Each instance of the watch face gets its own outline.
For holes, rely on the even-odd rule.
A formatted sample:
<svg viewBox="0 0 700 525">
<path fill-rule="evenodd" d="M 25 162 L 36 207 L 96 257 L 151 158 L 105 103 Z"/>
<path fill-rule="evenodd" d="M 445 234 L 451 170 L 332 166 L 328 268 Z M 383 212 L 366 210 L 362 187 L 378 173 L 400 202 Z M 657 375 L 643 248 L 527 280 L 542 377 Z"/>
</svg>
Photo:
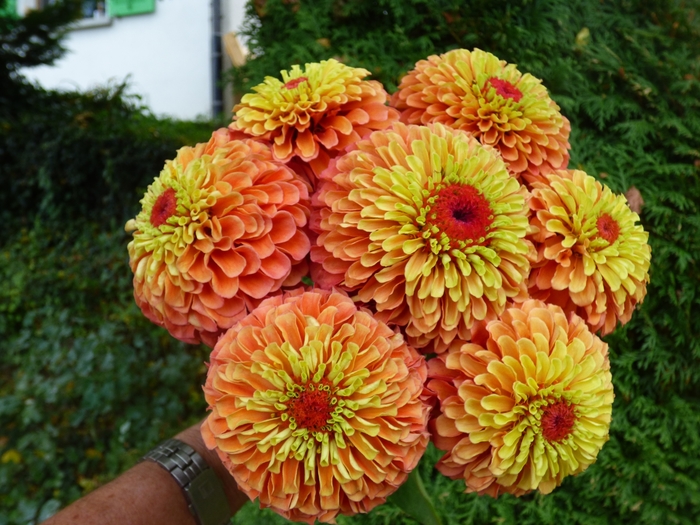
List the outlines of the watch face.
<svg viewBox="0 0 700 525">
<path fill-rule="evenodd" d="M 231 517 L 230 508 L 223 489 L 221 482 L 211 468 L 207 468 L 196 477 L 191 482 L 185 489 L 200 525 L 221 525 L 228 522 Z"/>
</svg>

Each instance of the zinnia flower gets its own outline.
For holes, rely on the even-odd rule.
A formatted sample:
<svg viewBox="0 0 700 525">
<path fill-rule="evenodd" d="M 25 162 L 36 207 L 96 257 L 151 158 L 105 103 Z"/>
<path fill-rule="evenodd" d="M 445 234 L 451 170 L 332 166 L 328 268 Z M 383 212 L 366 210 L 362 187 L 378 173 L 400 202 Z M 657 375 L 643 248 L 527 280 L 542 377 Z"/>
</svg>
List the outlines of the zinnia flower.
<svg viewBox="0 0 700 525">
<path fill-rule="evenodd" d="M 615 195 L 610 189 L 582 171 L 574 170 L 561 170 L 547 176 L 547 184 L 535 183 L 530 205 L 535 212 L 531 222 L 538 232 L 533 237 L 538 248 L 538 257 L 530 278 L 530 292 L 532 297 L 559 305 L 567 312 L 573 311 L 585 319 L 593 330 L 604 335 L 613 331 L 618 321 L 624 324 L 629 321 L 636 304 L 642 302 L 645 296 L 651 255 L 647 232 L 637 222 L 640 217 L 629 208 L 623 195 Z"/>
<path fill-rule="evenodd" d="M 281 72 L 282 80 L 267 76 L 263 83 L 253 88 L 254 93 L 247 93 L 234 109 L 236 119 L 230 126 L 254 137 L 258 137 L 274 142 L 273 151 L 275 159 L 287 162 L 297 155 L 303 162 L 309 162 L 316 176 L 326 168 L 330 159 L 372 130 L 385 129 L 398 119 L 398 111 L 385 105 L 388 96 L 379 82 L 363 80 L 369 71 L 344 65 L 336 60 L 332 59 L 316 63 L 305 64 L 304 69 L 295 64 L 289 72 L 285 70 Z"/>
<path fill-rule="evenodd" d="M 338 292 L 313 291 L 301 295 L 269 298 L 221 338 L 211 354 L 211 362 L 204 391 L 212 412 L 201 426 L 205 444 L 216 452 L 248 497 L 292 520 L 332 522 L 339 512 L 345 514 L 365 513 L 381 503 L 403 483 L 424 452 L 428 443 L 427 422 L 430 407 L 421 400 L 427 369 L 424 359 L 396 333 L 364 311 L 359 311 L 350 298 Z"/>
<path fill-rule="evenodd" d="M 551 492 L 566 476 L 580 473 L 596 460 L 597 454 L 607 440 L 614 396 L 606 344 L 590 332 L 584 321 L 576 315 L 566 316 L 560 307 L 529 299 L 519 306 L 507 309 L 498 320 L 475 332 L 472 342 L 429 361 L 429 388 L 438 394 L 441 414 L 431 422 L 434 444 L 448 453 L 437 463 L 437 468 L 448 477 L 466 480 L 466 491 L 495 496 L 504 492 L 520 495 L 536 489 L 545 494 Z"/>
<path fill-rule="evenodd" d="M 413 124 L 425 124 L 436 122 L 472 133 L 483 145 L 490 145 L 498 149 L 513 174 L 533 182 L 555 169 L 564 168 L 568 165 L 570 124 L 561 114 L 557 105 L 549 96 L 541 81 L 529 74 L 521 74 L 513 64 L 508 64 L 490 53 L 477 49 L 470 51 L 458 49 L 417 62 L 415 68 L 402 79 L 398 91 L 391 97 L 391 105 L 402 111 L 401 122 Z"/>
<path fill-rule="evenodd" d="M 493 318 L 505 308 L 506 299 L 526 299 L 526 281 L 529 270 L 528 243 L 524 240 L 528 226 L 527 190 L 507 172 L 503 162 L 494 150 L 482 146 L 468 134 L 437 124 L 433 127 L 397 125 L 391 131 L 378 131 L 356 144 L 356 149 L 337 159 L 322 176 L 324 180 L 313 202 L 312 227 L 319 235 L 316 246 L 312 247 L 312 260 L 320 264 L 325 272 L 324 283 L 356 291 L 360 301 L 374 304 L 382 320 L 405 326 L 412 345 L 422 349 L 432 343 L 431 350 L 441 352 L 456 338 L 467 340 L 472 321 Z"/>
<path fill-rule="evenodd" d="M 126 230 L 135 232 L 128 246 L 136 302 L 150 320 L 166 328 L 174 337 L 189 343 L 203 342 L 213 347 L 219 335 L 254 308 L 263 298 L 287 285 L 295 286 L 306 272 L 305 258 L 310 248 L 308 237 L 301 228 L 307 224 L 308 188 L 290 169 L 273 160 L 269 147 L 254 140 L 229 140 L 229 131 L 225 129 L 215 132 L 208 143 L 180 149 L 174 161 L 168 161 L 160 175 L 149 187 L 143 199 L 141 212 L 126 224 Z"/>
</svg>

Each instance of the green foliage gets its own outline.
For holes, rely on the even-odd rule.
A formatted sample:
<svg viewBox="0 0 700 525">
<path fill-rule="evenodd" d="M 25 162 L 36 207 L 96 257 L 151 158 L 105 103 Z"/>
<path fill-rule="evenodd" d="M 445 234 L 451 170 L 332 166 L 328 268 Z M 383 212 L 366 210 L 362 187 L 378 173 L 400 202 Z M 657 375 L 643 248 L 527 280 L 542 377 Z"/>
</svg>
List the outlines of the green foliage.
<svg viewBox="0 0 700 525">
<path fill-rule="evenodd" d="M 140 195 L 179 146 L 207 140 L 214 124 L 178 122 L 152 117 L 123 94 L 123 86 L 85 94 L 45 92 L 30 86 L 28 91 L 34 102 L 0 122 L 0 182 L 6 190 L 0 193 L 0 218 L 12 234 L 0 239 L 0 501 L 0 525 L 41 521 L 59 508 L 128 468 L 153 444 L 201 418 L 205 407 L 201 391 L 206 349 L 183 345 L 145 319 L 133 301 L 123 223 L 138 212 Z"/>
<path fill-rule="evenodd" d="M 428 495 L 422 479 L 420 476 L 420 469 L 414 469 L 408 476 L 406 480 L 387 500 L 401 509 L 406 515 L 411 517 L 423 525 L 443 525 L 439 517 L 432 498 Z"/>
<path fill-rule="evenodd" d="M 206 348 L 183 345 L 145 319 L 135 304 L 131 295 L 131 274 L 126 262 L 126 233 L 104 232 L 83 223 L 66 224 L 59 228 L 40 226 L 15 236 L 0 251 L 0 427 L 0 523 L 30 523 L 47 517 L 60 507 L 128 468 L 152 445 L 200 419 L 206 407 L 200 389 L 205 373 Z"/>
<path fill-rule="evenodd" d="M 336 56 L 351 65 L 366 68 L 391 91 L 417 60 L 458 47 L 484 49 L 541 78 L 572 124 L 572 166 L 599 177 L 619 193 L 637 187 L 645 202 L 640 216 L 652 244 L 652 279 L 646 300 L 629 325 L 608 337 L 616 392 L 611 438 L 594 466 L 547 497 L 535 496 L 493 499 L 461 495 L 463 483 L 444 480 L 429 471 L 436 454 L 423 461 L 424 479 L 447 523 L 582 523 L 586 524 L 657 523 L 694 524 L 700 520 L 700 273 L 697 258 L 700 251 L 700 17 L 698 3 L 669 0 L 519 0 L 512 2 L 441 0 L 326 0 L 315 2 L 270 0 L 249 2 L 246 31 L 254 58 L 232 74 L 241 87 L 250 87 L 292 65 Z M 397 521 L 388 507 L 350 521 L 373 524 Z"/>
<path fill-rule="evenodd" d="M 123 94 L 127 86 L 123 84 L 86 93 L 56 93 L 32 88 L 26 93 L 31 102 L 23 110 L 4 116 L 0 112 L 0 157 L 5 160 L 0 165 L 0 183 L 5 190 L 0 195 L 0 218 L 4 223 L 27 225 L 37 218 L 44 220 L 84 219 L 108 225 L 121 224 L 138 211 L 140 198 L 145 188 L 159 173 L 166 159 L 173 158 L 176 150 L 184 145 L 208 140 L 215 123 L 209 122 L 190 123 L 155 118 L 138 105 L 138 98 Z"/>
<path fill-rule="evenodd" d="M 375 1 L 353 0 L 318 0 L 310 3 L 297 0 L 264 0 L 247 3 L 247 16 L 242 34 L 248 38 L 247 44 L 254 59 L 232 74 L 238 92 L 244 92 L 262 81 L 263 75 L 278 76 L 281 69 L 287 69 L 293 64 L 301 64 L 333 57 L 354 66 L 366 68 L 392 92 L 395 88 L 401 75 L 419 59 L 426 57 L 436 49 L 448 46 L 451 39 L 447 22 L 442 14 L 444 1 L 420 0 L 381 0 Z"/>
</svg>

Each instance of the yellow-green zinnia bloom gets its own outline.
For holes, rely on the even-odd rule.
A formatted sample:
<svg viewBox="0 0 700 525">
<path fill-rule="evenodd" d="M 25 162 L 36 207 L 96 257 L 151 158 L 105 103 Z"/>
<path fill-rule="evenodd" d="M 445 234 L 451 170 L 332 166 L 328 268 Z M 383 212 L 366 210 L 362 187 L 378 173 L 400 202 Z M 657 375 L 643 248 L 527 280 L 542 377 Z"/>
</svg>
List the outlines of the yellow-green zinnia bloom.
<svg viewBox="0 0 700 525">
<path fill-rule="evenodd" d="M 379 317 L 406 328 L 410 344 L 442 353 L 453 341 L 468 340 L 470 327 L 475 320 L 494 319 L 505 308 L 507 300 L 526 299 L 526 282 L 530 268 L 527 256 L 530 246 L 525 239 L 528 229 L 528 191 L 508 171 L 499 155 L 466 133 L 437 124 L 429 126 L 408 126 L 398 123 L 390 130 L 374 132 L 330 166 L 324 174 L 312 214 L 312 226 L 319 234 L 316 247 L 312 247 L 312 260 L 322 266 L 324 282 L 356 293 L 359 300 L 376 305 Z"/>
<path fill-rule="evenodd" d="M 308 163 L 314 175 L 318 176 L 327 166 L 330 159 L 371 131 L 386 128 L 398 119 L 398 111 L 385 105 L 388 95 L 379 82 L 363 79 L 370 74 L 367 70 L 348 66 L 334 59 L 314 63 L 308 63 L 303 66 L 295 65 L 288 71 L 281 71 L 281 79 L 266 76 L 264 82 L 254 87 L 252 93 L 246 93 L 234 109 L 235 119 L 230 128 L 243 132 L 249 136 L 264 139 L 272 143 L 272 150 L 276 159 L 287 162 L 296 156 L 303 163 Z"/>
<path fill-rule="evenodd" d="M 309 240 L 306 234 L 308 191 L 306 183 L 284 165 L 273 160 L 269 146 L 251 139 L 233 140 L 227 128 L 214 132 L 209 142 L 181 148 L 173 161 L 167 161 L 160 174 L 148 188 L 141 202 L 142 208 L 137 216 L 126 223 L 126 230 L 134 235 L 128 247 L 135 299 L 145 316 L 180 340 L 195 344 L 201 342 L 213 347 L 219 336 L 252 310 L 262 299 L 286 286 L 296 286 L 306 272 Z"/>
<path fill-rule="evenodd" d="M 204 392 L 211 411 L 201 428 L 206 445 L 216 451 L 245 494 L 293 521 L 332 522 L 338 514 L 365 513 L 381 503 L 403 483 L 424 452 L 429 440 L 427 425 L 430 408 L 421 398 L 427 373 L 426 361 L 388 326 L 361 310 L 343 293 L 316 291 L 269 298 L 219 340 L 213 351 Z"/>
<path fill-rule="evenodd" d="M 580 473 L 593 463 L 608 437 L 614 394 L 606 343 L 590 332 L 584 321 L 576 315 L 568 317 L 559 307 L 528 299 L 520 305 L 506 310 L 500 318 L 475 331 L 472 341 L 430 361 L 428 388 L 436 393 L 440 401 L 440 414 L 432 423 L 433 440 L 437 447 L 448 452 L 436 466 L 442 473 L 454 479 L 464 479 L 468 491 L 495 496 L 504 492 L 520 495 L 533 490 L 548 494 L 567 476 Z"/>
<path fill-rule="evenodd" d="M 441 55 L 434 55 L 422 60 L 402 79 L 398 91 L 391 97 L 391 105 L 401 111 L 401 122 L 413 124 L 426 124 L 438 122 L 456 129 L 461 129 L 475 136 L 482 144 L 494 147 L 501 153 L 511 173 L 529 183 L 539 180 L 552 170 L 564 168 L 568 165 L 570 125 L 548 93 L 540 80 L 528 73 L 522 73 L 512 64 L 508 64 L 490 53 L 477 49 L 472 50 L 456 49 Z"/>
<path fill-rule="evenodd" d="M 648 234 L 639 222 L 639 216 L 630 209 L 624 196 L 614 194 L 609 188 L 580 170 L 560 170 L 546 176 L 546 182 L 533 183 L 533 194 L 530 205 L 534 212 L 531 221 L 534 231 L 532 238 L 537 249 L 537 259 L 533 266 L 529 286 L 531 296 L 560 306 L 567 312 L 573 312 L 585 319 L 593 331 L 606 335 L 614 330 L 618 322 L 624 324 L 629 321 L 636 306 L 644 300 L 649 279 L 651 248 L 648 243 Z"/>
</svg>

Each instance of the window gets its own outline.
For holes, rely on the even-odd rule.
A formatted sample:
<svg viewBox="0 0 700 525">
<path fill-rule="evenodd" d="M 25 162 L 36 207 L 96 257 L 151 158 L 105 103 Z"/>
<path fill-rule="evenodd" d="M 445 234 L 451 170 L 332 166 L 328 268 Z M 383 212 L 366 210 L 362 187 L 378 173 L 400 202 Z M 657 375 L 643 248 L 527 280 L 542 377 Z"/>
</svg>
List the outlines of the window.
<svg viewBox="0 0 700 525">
<path fill-rule="evenodd" d="M 105 0 L 87 0 L 82 2 L 83 17 L 87 19 L 96 19 L 103 18 L 107 16 L 107 8 Z"/>
<path fill-rule="evenodd" d="M 155 0 L 82 0 L 81 6 L 82 10 L 83 18 L 77 22 L 74 29 L 111 25 L 113 17 L 118 17 L 151 13 L 155 12 Z M 39 9 L 52 4 L 57 0 L 9 0 L 9 5 L 11 6 L 16 3 L 19 12 L 23 13 L 33 9 Z"/>
<path fill-rule="evenodd" d="M 83 0 L 81 3 L 83 18 L 76 23 L 74 29 L 111 25 L 111 21 L 108 10 L 108 0 Z M 25 8 L 26 9 L 39 9 L 54 4 L 56 0 L 22 0 Z"/>
<path fill-rule="evenodd" d="M 75 29 L 98 27 L 111 25 L 112 20 L 111 19 L 108 7 L 108 0 L 83 0 L 82 7 L 83 18 L 76 23 Z M 56 0 L 43 0 L 51 3 Z"/>
</svg>

